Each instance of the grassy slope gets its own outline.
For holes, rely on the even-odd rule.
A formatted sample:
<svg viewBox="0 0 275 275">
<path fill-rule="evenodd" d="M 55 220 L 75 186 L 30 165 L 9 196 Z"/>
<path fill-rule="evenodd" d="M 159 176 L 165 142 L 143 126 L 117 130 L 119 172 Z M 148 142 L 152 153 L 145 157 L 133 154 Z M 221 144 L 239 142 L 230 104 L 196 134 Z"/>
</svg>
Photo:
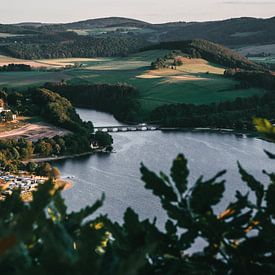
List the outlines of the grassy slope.
<svg viewBox="0 0 275 275">
<path fill-rule="evenodd" d="M 151 73 L 148 72 L 150 63 L 158 57 L 163 57 L 168 51 L 155 50 L 136 54 L 123 58 L 103 58 L 98 61 L 89 61 L 85 62 L 85 68 L 77 69 L 72 69 L 62 72 L 24 72 L 0 73 L 0 86 L 19 87 L 33 85 L 40 85 L 48 81 L 70 80 L 71 84 L 88 83 L 112 83 L 123 82 L 128 83 L 138 88 L 141 95 L 142 115 L 146 115 L 147 112 L 157 107 L 167 103 L 184 103 L 205 104 L 235 99 L 237 97 L 244 97 L 262 93 L 264 90 L 255 88 L 242 90 L 235 90 L 236 81 L 225 78 L 218 74 L 211 73 L 207 75 L 201 72 L 206 69 L 204 64 L 200 73 L 199 65 L 182 67 L 176 71 L 168 72 L 167 75 L 160 72 L 159 78 L 137 78 L 137 76 L 145 75 Z M 171 74 L 175 74 L 179 78 L 182 74 L 194 77 L 199 79 L 184 81 L 171 81 Z M 212 64 L 208 66 L 212 66 L 214 71 L 219 67 Z"/>
</svg>

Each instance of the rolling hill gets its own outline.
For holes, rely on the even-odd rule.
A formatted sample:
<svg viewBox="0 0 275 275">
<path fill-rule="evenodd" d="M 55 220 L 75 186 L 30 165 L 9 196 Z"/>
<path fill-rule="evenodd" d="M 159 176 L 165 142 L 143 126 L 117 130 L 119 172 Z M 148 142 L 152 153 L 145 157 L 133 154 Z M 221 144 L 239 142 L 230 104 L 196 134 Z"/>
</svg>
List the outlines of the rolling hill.
<svg viewBox="0 0 275 275">
<path fill-rule="evenodd" d="M 122 26 L 129 27 L 139 27 L 141 28 L 151 26 L 152 24 L 142 21 L 134 19 L 125 18 L 121 17 L 109 17 L 105 18 L 91 19 L 77 22 L 65 24 L 63 24 L 64 28 L 70 29 L 71 28 L 99 28 L 118 27 Z"/>
<path fill-rule="evenodd" d="M 33 34 L 77 30 L 77 34 L 81 34 L 81 30 L 84 30 L 83 34 L 92 36 L 100 34 L 102 36 L 128 34 L 137 36 L 153 43 L 172 41 L 200 39 L 206 39 L 214 42 L 233 47 L 239 47 L 247 45 L 262 45 L 275 43 L 275 17 L 267 19 L 251 18 L 247 17 L 230 19 L 218 21 L 200 22 L 172 22 L 160 24 L 153 24 L 139 20 L 120 17 L 102 18 L 92 19 L 76 22 L 60 24 L 24 23 L 9 25 L 0 24 L 0 33 L 21 34 Z"/>
<path fill-rule="evenodd" d="M 247 70 L 268 70 L 261 65 L 260 65 L 249 60 L 245 57 L 230 49 L 218 44 L 205 40 L 188 40 L 186 41 L 165 42 L 149 47 L 148 49 L 180 50 L 184 53 L 189 55 L 192 57 L 203 58 L 210 62 L 212 62 L 226 67 L 233 68 L 237 68 Z"/>
</svg>

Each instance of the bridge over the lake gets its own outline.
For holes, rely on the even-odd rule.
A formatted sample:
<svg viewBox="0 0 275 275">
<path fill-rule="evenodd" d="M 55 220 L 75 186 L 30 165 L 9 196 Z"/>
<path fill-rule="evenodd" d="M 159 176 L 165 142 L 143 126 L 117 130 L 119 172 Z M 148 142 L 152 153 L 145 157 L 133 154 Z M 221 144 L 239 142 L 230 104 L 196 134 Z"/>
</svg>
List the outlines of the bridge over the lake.
<svg viewBox="0 0 275 275">
<path fill-rule="evenodd" d="M 119 132 L 145 131 L 153 131 L 160 130 L 160 127 L 157 125 L 149 125 L 141 124 L 143 125 L 138 124 L 140 125 L 134 125 L 112 126 L 108 126 L 94 127 L 95 132 L 99 131 L 106 132 L 110 132 L 114 133 Z"/>
</svg>

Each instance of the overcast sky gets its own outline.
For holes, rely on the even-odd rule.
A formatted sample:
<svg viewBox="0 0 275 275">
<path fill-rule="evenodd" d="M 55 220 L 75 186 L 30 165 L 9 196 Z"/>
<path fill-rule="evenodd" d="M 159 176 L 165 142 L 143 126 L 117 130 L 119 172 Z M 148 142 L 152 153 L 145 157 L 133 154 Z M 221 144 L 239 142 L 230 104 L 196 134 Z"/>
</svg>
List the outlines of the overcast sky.
<svg viewBox="0 0 275 275">
<path fill-rule="evenodd" d="M 275 0 L 1 0 L 0 7 L 0 23 L 31 22 L 69 22 L 93 18 L 113 16 L 119 16 L 139 19 L 154 23 L 158 22 L 177 21 L 201 21 L 246 16 L 260 17 L 265 18 L 275 16 Z"/>
</svg>

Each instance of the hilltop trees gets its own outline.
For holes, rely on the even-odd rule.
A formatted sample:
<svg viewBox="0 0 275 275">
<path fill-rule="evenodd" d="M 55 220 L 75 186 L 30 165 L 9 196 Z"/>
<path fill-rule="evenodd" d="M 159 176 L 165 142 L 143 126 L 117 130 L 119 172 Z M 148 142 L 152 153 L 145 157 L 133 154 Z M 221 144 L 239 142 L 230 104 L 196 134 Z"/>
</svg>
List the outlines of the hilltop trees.
<svg viewBox="0 0 275 275">
<path fill-rule="evenodd" d="M 14 63 L 6 65 L 5 65 L 1 67 L 0 65 L 0 72 L 5 72 L 26 71 L 31 71 L 31 66 L 24 64 L 12 64 Z"/>
<path fill-rule="evenodd" d="M 75 33 L 71 32 L 61 32 L 57 33 L 52 33 L 35 36 L 16 37 L 16 40 L 22 43 L 6 43 L 2 46 L 0 46 L 0 50 L 11 56 L 18 58 L 25 59 L 59 58 L 80 57 L 118 56 L 121 56 L 138 51 L 141 48 L 148 44 L 144 39 L 130 36 L 117 36 L 117 35 L 106 37 L 98 38 L 87 36 L 79 36 Z"/>
<path fill-rule="evenodd" d="M 112 136 L 111 136 L 108 134 L 101 131 L 99 131 L 95 133 L 92 138 L 93 138 L 93 141 L 96 142 L 99 147 L 107 148 L 111 148 L 112 143 L 113 145 L 113 140 Z"/>
<path fill-rule="evenodd" d="M 179 50 L 193 58 L 203 58 L 211 62 L 230 68 L 238 68 L 246 70 L 250 70 L 263 71 L 267 72 L 269 70 L 261 65 L 254 63 L 251 61 L 230 49 L 218 44 L 216 44 L 206 40 L 190 40 L 186 41 L 164 42 L 156 45 L 148 47 L 148 49 L 160 49 Z"/>
</svg>

